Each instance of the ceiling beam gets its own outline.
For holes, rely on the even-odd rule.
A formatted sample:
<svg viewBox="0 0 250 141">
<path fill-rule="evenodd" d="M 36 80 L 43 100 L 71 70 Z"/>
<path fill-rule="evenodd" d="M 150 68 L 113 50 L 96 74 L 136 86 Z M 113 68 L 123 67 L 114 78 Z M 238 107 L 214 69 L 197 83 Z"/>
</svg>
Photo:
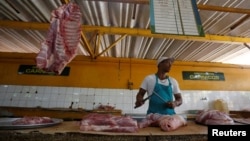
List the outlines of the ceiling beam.
<svg viewBox="0 0 250 141">
<path fill-rule="evenodd" d="M 90 1 L 98 1 L 111 2 L 127 3 L 141 4 L 149 4 L 149 0 L 87 0 Z"/>
<path fill-rule="evenodd" d="M 215 11 L 226 12 L 235 13 L 246 14 L 250 15 L 250 9 L 235 8 L 227 7 L 216 6 L 208 5 L 203 5 L 199 4 L 198 3 L 197 8 L 201 10 Z"/>
<path fill-rule="evenodd" d="M 106 34 L 115 34 L 122 35 L 126 34 L 132 36 L 142 36 L 158 38 L 166 38 L 182 40 L 191 40 L 196 41 L 211 42 L 232 43 L 240 44 L 245 43 L 250 43 L 250 38 L 246 38 L 229 36 L 224 36 L 208 34 L 205 34 L 205 37 L 195 36 L 184 36 L 180 35 L 160 34 L 155 34 L 151 33 L 151 30 L 147 29 L 132 28 L 112 27 L 98 26 L 82 25 L 82 31 L 85 32 L 94 32 L 98 31 L 99 33 Z M 19 29 L 42 30 L 48 30 L 50 25 L 49 23 L 28 22 L 12 21 L 0 21 L 0 27 L 3 28 Z"/>
<path fill-rule="evenodd" d="M 250 9 L 235 8 L 231 7 L 223 7 L 219 6 L 207 5 L 197 4 L 197 8 L 201 10 L 215 11 L 226 12 L 237 13 L 246 14 L 250 15 Z M 149 4 L 149 1 L 151 0 L 87 0 L 90 1 L 95 1 L 112 2 L 127 3 L 142 4 Z"/>
</svg>

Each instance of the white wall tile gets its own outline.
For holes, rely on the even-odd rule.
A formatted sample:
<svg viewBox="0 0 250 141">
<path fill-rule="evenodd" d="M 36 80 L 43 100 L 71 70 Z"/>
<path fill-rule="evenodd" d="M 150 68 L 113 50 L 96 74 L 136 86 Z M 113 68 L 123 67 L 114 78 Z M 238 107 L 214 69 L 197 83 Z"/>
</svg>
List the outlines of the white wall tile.
<svg viewBox="0 0 250 141">
<path fill-rule="evenodd" d="M 46 93 L 51 93 L 52 91 L 52 87 L 44 87 L 43 91 L 44 90 L 43 92 Z"/>
<path fill-rule="evenodd" d="M 23 87 L 23 86 L 18 85 L 15 87 L 15 91 L 13 92 L 20 93 L 22 91 Z"/>
<path fill-rule="evenodd" d="M 20 106 L 19 105 L 19 100 L 12 100 L 11 102 L 11 106 L 16 107 Z"/>
<path fill-rule="evenodd" d="M 8 93 L 15 92 L 15 85 L 8 85 L 7 90 Z"/>
<path fill-rule="evenodd" d="M 26 107 L 36 107 L 35 102 L 34 100 L 27 100 L 26 103 Z"/>
<path fill-rule="evenodd" d="M 29 93 L 30 89 L 30 87 L 28 86 L 23 86 L 22 93 Z"/>
<path fill-rule="evenodd" d="M 57 95 L 57 101 L 63 101 L 64 103 L 67 94 L 64 93 L 58 93 L 58 94 L 55 94 L 55 95 Z M 54 95 L 54 94 L 53 95 Z"/>
<path fill-rule="evenodd" d="M 72 97 L 72 93 L 68 93 L 66 94 L 65 95 L 65 102 L 72 102 L 73 101 Z"/>
<path fill-rule="evenodd" d="M 59 92 L 59 87 L 51 87 L 51 94 L 58 94 Z"/>
<path fill-rule="evenodd" d="M 74 92 L 74 88 L 70 87 L 67 87 L 66 89 L 66 93 L 69 94 L 73 94 Z"/>
<path fill-rule="evenodd" d="M 88 88 L 88 95 L 94 95 L 95 93 L 95 89 L 93 88 Z"/>
<path fill-rule="evenodd" d="M 49 101 L 49 108 L 56 108 L 57 106 L 57 101 Z"/>
<path fill-rule="evenodd" d="M 81 92 L 81 88 L 77 87 L 76 87 L 74 88 L 73 89 L 73 94 L 80 94 Z"/>
<path fill-rule="evenodd" d="M 0 85 L 0 91 L 1 93 L 5 93 L 7 91 L 8 87 L 8 85 Z"/>
<path fill-rule="evenodd" d="M 30 92 L 31 93 L 35 93 L 33 94 L 37 93 L 37 87 L 35 86 L 31 86 L 30 89 L 29 93 Z"/>
<path fill-rule="evenodd" d="M 63 108 L 67 107 L 67 108 L 71 105 L 65 105 L 65 102 L 63 101 L 56 101 L 56 106 L 54 107 L 59 108 Z"/>
<path fill-rule="evenodd" d="M 87 102 L 88 103 L 92 103 L 92 105 L 95 101 L 95 96 L 93 95 L 88 95 L 86 96 Z"/>
<path fill-rule="evenodd" d="M 42 101 L 41 106 L 39 107 L 45 108 L 49 108 L 49 101 L 48 100 L 46 101 Z"/>
<path fill-rule="evenodd" d="M 59 89 L 59 93 L 62 94 L 66 94 L 67 90 L 67 88 L 65 87 L 60 87 Z"/>
<path fill-rule="evenodd" d="M 28 103 L 24 100 L 19 100 L 18 105 L 18 107 L 27 107 L 26 103 Z"/>
<path fill-rule="evenodd" d="M 37 93 L 42 94 L 44 93 L 46 87 L 42 86 L 37 86 Z"/>
<path fill-rule="evenodd" d="M 134 104 L 136 99 L 136 95 L 139 90 L 117 89 L 104 89 L 86 88 L 64 87 L 55 87 L 33 86 L 11 85 L 0 85 L 0 106 L 8 106 L 31 107 L 37 107 L 35 106 L 48 107 L 69 108 L 73 102 L 72 108 L 82 108 L 90 110 L 96 108 L 99 104 L 115 106 L 117 109 L 121 109 L 125 113 L 145 114 L 148 106 L 148 101 L 142 106 L 134 110 Z M 182 113 L 188 110 L 192 110 L 213 108 L 213 102 L 217 99 L 222 99 L 226 101 L 230 110 L 241 110 L 245 108 L 250 108 L 250 91 L 210 91 L 198 90 L 192 91 L 186 90 L 188 91 L 183 90 L 182 93 L 183 99 L 183 103 L 180 107 L 176 108 L 176 113 Z"/>
<path fill-rule="evenodd" d="M 95 104 L 90 102 L 87 102 L 85 106 L 85 109 L 89 110 L 93 110 L 95 108 Z"/>
</svg>

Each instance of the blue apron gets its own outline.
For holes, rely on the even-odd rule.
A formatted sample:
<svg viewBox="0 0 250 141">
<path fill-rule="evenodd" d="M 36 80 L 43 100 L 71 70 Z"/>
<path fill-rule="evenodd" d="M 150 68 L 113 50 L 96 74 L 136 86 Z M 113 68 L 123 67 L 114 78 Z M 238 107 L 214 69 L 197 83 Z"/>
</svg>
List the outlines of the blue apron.
<svg viewBox="0 0 250 141">
<path fill-rule="evenodd" d="M 166 102 L 171 101 L 173 101 L 172 89 L 172 85 L 168 77 L 167 80 L 169 81 L 169 85 L 168 86 L 162 85 L 158 83 L 158 78 L 156 75 L 156 82 L 151 98 L 150 96 L 148 111 L 147 109 L 147 114 L 154 113 L 171 115 L 175 114 L 175 112 L 173 108 L 168 108 L 166 104 Z M 165 100 L 165 102 L 158 97 L 154 92 L 155 92 Z"/>
</svg>

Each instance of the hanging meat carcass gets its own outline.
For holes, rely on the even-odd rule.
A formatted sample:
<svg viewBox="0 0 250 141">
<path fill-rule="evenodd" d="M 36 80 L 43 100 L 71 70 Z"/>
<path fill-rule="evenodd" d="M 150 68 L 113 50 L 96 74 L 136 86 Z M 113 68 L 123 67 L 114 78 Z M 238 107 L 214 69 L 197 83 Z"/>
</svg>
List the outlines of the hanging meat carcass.
<svg viewBox="0 0 250 141">
<path fill-rule="evenodd" d="M 79 6 L 73 3 L 68 3 L 56 9 L 51 12 L 50 26 L 48 34 L 46 40 L 42 43 L 40 51 L 37 56 L 36 59 L 36 66 L 40 69 L 50 72 L 54 72 L 57 74 L 61 74 L 61 73 L 66 66 L 77 54 L 78 46 L 80 42 L 81 32 L 81 15 Z"/>
</svg>

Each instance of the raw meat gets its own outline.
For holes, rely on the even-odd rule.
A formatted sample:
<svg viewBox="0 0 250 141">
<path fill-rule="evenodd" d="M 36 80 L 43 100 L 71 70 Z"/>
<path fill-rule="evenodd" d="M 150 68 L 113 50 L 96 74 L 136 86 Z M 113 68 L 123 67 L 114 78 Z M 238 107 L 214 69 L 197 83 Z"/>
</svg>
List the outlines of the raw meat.
<svg viewBox="0 0 250 141">
<path fill-rule="evenodd" d="M 53 120 L 49 117 L 44 117 L 30 116 L 26 116 L 22 118 L 20 118 L 18 119 L 13 121 L 12 124 L 15 125 L 25 125 L 40 124 L 49 123 L 53 123 Z"/>
<path fill-rule="evenodd" d="M 179 115 L 174 115 L 170 116 L 165 116 L 161 117 L 160 121 L 159 119 L 159 124 L 162 130 L 165 131 L 173 131 L 179 128 L 180 127 L 187 125 L 187 124 L 186 120 L 181 116 Z"/>
<path fill-rule="evenodd" d="M 116 108 L 114 106 L 106 105 L 100 105 L 95 109 L 100 110 L 114 110 Z"/>
<path fill-rule="evenodd" d="M 230 125 L 234 124 L 234 120 L 227 114 L 218 110 L 202 110 L 204 111 L 200 111 L 197 115 L 195 119 L 196 122 L 201 124 L 208 125 Z"/>
<path fill-rule="evenodd" d="M 94 113 L 90 114 L 86 115 L 88 116 L 83 117 L 81 121 L 80 122 L 80 130 L 83 131 L 95 131 L 112 132 L 131 132 L 129 133 L 137 132 L 138 130 L 137 121 L 133 119 L 129 116 L 116 116 L 109 114 L 101 114 Z"/>
<path fill-rule="evenodd" d="M 69 4 L 62 5 L 62 6 L 55 10 L 53 10 L 51 14 L 50 27 L 46 40 L 42 43 L 40 51 L 37 56 L 36 59 L 36 66 L 40 69 L 50 72 L 54 72 L 57 74 L 61 74 L 61 73 L 67 64 L 77 55 L 77 51 L 79 43 L 80 43 L 81 31 L 81 15 L 79 6 L 73 3 L 69 3 Z"/>
<path fill-rule="evenodd" d="M 173 131 L 179 128 L 180 127 L 188 125 L 186 120 L 183 116 L 179 115 L 169 115 L 153 114 L 148 114 L 147 117 L 138 123 L 138 127 L 140 128 L 144 128 L 150 126 L 158 126 L 164 131 Z"/>
</svg>

